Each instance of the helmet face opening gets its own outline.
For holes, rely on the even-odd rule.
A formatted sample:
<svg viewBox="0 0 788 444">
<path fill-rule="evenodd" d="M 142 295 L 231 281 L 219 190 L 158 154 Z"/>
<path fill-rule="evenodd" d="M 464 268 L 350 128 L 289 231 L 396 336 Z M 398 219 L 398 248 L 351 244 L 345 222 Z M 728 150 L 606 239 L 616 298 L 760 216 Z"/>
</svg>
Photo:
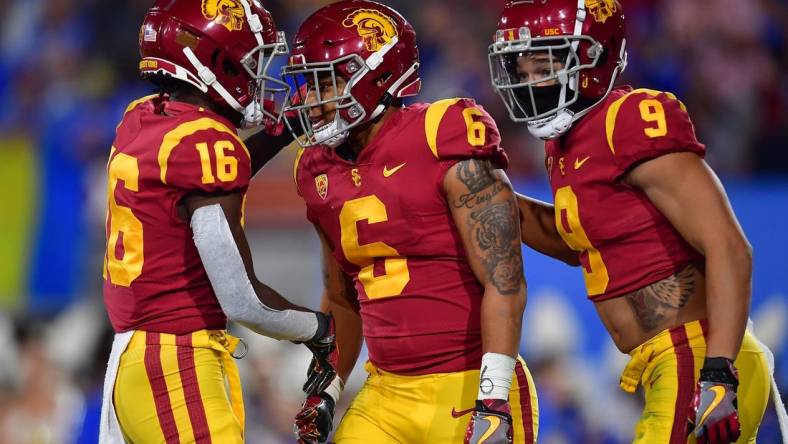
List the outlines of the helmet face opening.
<svg viewBox="0 0 788 444">
<path fill-rule="evenodd" d="M 284 105 L 291 91 L 290 86 L 280 78 L 270 75 L 269 71 L 275 62 L 284 58 L 289 52 L 284 33 L 280 30 L 277 34 L 277 42 L 259 45 L 241 58 L 240 62 L 246 72 L 253 80 L 253 91 L 250 91 L 265 119 L 278 123 L 284 114 Z"/>
<path fill-rule="evenodd" d="M 530 123 L 554 115 L 578 101 L 580 92 L 579 78 L 581 70 L 593 68 L 598 64 L 603 52 L 602 46 L 591 37 L 584 35 L 566 35 L 551 37 L 532 37 L 528 27 L 520 27 L 517 38 L 505 40 L 503 31 L 496 33 L 496 41 L 489 47 L 488 58 L 493 86 L 503 101 L 513 121 Z M 587 49 L 587 63 L 582 63 L 578 49 L 582 42 Z"/>
<path fill-rule="evenodd" d="M 305 137 L 298 139 L 302 146 L 306 147 L 324 144 L 335 146 L 344 141 L 349 130 L 358 126 L 364 122 L 368 113 L 353 94 L 353 88 L 369 71 L 363 59 L 358 54 L 351 54 L 328 62 L 302 63 L 304 59 L 297 56 L 291 57 L 291 64 L 283 68 L 283 76 L 295 92 L 284 105 L 285 112 L 297 114 L 297 121 Z M 333 106 L 334 118 L 327 122 L 323 114 L 327 108 L 330 113 Z M 312 109 L 323 108 L 318 118 L 312 115 Z M 294 128 L 290 128 L 292 132 L 297 132 Z"/>
</svg>

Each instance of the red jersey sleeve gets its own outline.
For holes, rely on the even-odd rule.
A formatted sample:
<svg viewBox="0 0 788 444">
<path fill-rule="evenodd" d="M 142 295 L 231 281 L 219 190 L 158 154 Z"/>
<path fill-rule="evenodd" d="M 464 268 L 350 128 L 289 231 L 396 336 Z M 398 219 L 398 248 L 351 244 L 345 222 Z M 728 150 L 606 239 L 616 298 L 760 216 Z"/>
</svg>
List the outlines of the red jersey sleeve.
<svg viewBox="0 0 788 444">
<path fill-rule="evenodd" d="M 508 158 L 500 144 L 501 138 L 496 123 L 488 113 L 472 99 L 462 98 L 441 100 L 430 105 L 427 110 L 425 117 L 425 129 L 428 145 L 434 156 L 440 160 L 458 160 L 470 158 L 487 159 L 491 160 L 496 167 L 505 169 L 508 165 Z"/>
<path fill-rule="evenodd" d="M 617 100 L 608 109 L 605 123 L 608 146 L 614 155 L 616 166 L 616 178 L 624 173 L 631 167 L 640 162 L 674 152 L 693 152 L 702 157 L 705 157 L 705 146 L 697 140 L 694 127 L 684 105 L 671 93 L 651 90 L 639 89 L 633 91 Z"/>
<path fill-rule="evenodd" d="M 251 173 L 251 162 L 248 150 L 236 133 L 217 120 L 205 117 L 182 124 L 165 135 L 158 154 L 158 161 L 160 169 L 160 177 L 163 183 L 187 191 L 197 191 L 205 193 L 245 192 L 249 184 Z"/>
</svg>

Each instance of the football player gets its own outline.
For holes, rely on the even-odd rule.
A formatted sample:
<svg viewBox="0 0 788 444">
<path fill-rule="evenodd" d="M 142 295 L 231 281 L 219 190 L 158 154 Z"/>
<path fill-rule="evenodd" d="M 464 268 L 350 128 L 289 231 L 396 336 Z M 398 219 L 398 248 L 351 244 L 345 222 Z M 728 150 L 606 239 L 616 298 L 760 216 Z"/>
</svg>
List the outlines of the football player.
<svg viewBox="0 0 788 444">
<path fill-rule="evenodd" d="M 618 348 L 632 357 L 621 377 L 621 388 L 632 393 L 641 384 L 645 391 L 645 408 L 635 431 L 635 443 L 685 443 L 690 432 L 698 443 L 753 442 L 769 395 L 770 377 L 763 348 L 746 328 L 751 292 L 751 250 L 716 175 L 704 161 L 705 147 L 697 140 L 686 108 L 672 93 L 612 86 L 626 64 L 622 3 L 614 0 L 553 0 L 549 2 L 508 1 L 489 52 L 492 81 L 514 121 L 524 122 L 532 135 L 545 140 L 546 167 L 554 196 L 554 207 L 520 196 L 523 240 L 533 248 L 582 267 L 588 295 Z"/>
<path fill-rule="evenodd" d="M 453 99 L 403 106 L 402 99 L 416 95 L 420 88 L 419 59 L 414 28 L 392 8 L 366 0 L 336 1 L 314 13 L 301 26 L 294 40 L 290 62 L 282 72 L 298 91 L 285 110 L 296 115 L 303 136 L 294 171 L 298 192 L 306 202 L 308 219 L 314 224 L 322 242 L 326 296 L 337 323 L 337 344 L 341 352 L 337 377 L 325 391 L 311 389 L 311 379 L 305 387 L 309 395 L 296 419 L 296 434 L 301 443 L 324 442 L 331 430 L 334 406 L 358 356 L 363 336 L 369 350 L 368 379 L 339 425 L 333 440 L 339 444 L 360 443 L 535 442 L 537 431 L 537 402 L 533 383 L 524 362 L 517 356 L 526 291 L 523 276 L 518 212 L 512 188 L 504 172 L 507 163 L 495 122 L 472 99 Z"/>
<path fill-rule="evenodd" d="M 103 270 L 105 303 L 116 335 L 105 384 L 100 442 L 201 442 L 243 443 L 244 412 L 237 369 L 232 359 L 246 352 L 235 350 L 239 340 L 225 332 L 228 317 L 262 335 L 308 343 L 326 372 L 332 368 L 326 360 L 334 348 L 330 317 L 294 305 L 256 279 L 243 227 L 243 201 L 250 179 L 250 155 L 234 128 L 278 122 L 273 96 L 286 91 L 286 84 L 266 73 L 273 57 L 287 53 L 284 34 L 277 32 L 271 16 L 257 0 L 159 0 L 147 12 L 139 36 L 142 76 L 157 83 L 162 93 L 132 102 L 119 125 L 108 163 L 108 211 L 106 221 L 107 244 Z"/>
</svg>

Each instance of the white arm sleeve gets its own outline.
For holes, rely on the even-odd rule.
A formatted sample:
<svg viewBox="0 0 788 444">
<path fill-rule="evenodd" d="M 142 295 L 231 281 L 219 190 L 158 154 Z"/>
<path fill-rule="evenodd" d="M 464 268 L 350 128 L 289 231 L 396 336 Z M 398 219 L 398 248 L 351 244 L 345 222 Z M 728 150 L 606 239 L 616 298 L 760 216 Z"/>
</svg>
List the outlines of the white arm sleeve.
<svg viewBox="0 0 788 444">
<path fill-rule="evenodd" d="M 245 269 L 242 259 L 223 211 L 219 203 L 197 209 L 192 216 L 191 223 L 194 241 L 211 284 L 222 309 L 228 318 L 260 334 L 274 338 L 295 341 L 307 341 L 313 338 L 318 328 L 318 321 L 315 313 L 292 310 L 277 310 L 267 307 L 259 300 Z"/>
</svg>

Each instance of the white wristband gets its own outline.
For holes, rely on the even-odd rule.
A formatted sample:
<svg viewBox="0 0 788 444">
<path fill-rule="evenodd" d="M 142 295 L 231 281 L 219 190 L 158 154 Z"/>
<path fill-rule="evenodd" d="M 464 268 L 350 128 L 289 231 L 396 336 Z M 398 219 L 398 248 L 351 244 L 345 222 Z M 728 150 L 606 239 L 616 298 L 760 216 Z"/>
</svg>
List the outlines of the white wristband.
<svg viewBox="0 0 788 444">
<path fill-rule="evenodd" d="M 485 353 L 482 358 L 479 388 L 477 399 L 481 400 L 488 399 L 503 399 L 508 400 L 516 360 L 507 355 L 496 353 Z"/>
<path fill-rule="evenodd" d="M 344 386 L 344 382 L 342 380 L 340 376 L 336 376 L 329 385 L 324 391 L 324 393 L 332 397 L 336 405 L 339 401 L 340 395 L 343 390 Z"/>
</svg>

